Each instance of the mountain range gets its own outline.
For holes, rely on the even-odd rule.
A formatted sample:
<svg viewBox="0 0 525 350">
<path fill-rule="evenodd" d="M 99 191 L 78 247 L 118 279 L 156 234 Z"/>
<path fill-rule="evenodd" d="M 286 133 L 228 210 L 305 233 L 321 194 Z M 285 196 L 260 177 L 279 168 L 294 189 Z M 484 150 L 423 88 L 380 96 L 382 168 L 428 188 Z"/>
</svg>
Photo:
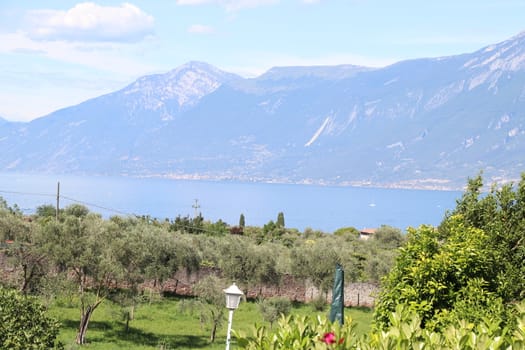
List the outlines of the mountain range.
<svg viewBox="0 0 525 350">
<path fill-rule="evenodd" d="M 152 176 L 174 178 L 413 188 L 458 189 L 465 185 L 467 177 L 476 176 L 481 170 L 487 182 L 516 181 L 524 170 L 525 138 L 525 32 L 504 41 L 470 53 L 446 57 L 406 60 L 379 69 L 350 65 L 297 67 L 276 67 L 255 78 L 244 78 L 201 62 L 190 62 L 164 74 L 144 76 L 122 89 L 49 114 L 26 123 L 15 123 L 0 118 L 0 171 L 101 175 Z"/>
</svg>

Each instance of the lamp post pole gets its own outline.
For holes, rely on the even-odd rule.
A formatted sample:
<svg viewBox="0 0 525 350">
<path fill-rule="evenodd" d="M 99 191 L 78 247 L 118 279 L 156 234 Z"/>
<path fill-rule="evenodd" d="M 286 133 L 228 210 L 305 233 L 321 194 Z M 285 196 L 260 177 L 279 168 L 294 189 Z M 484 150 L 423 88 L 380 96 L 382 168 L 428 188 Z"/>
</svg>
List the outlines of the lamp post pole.
<svg viewBox="0 0 525 350">
<path fill-rule="evenodd" d="M 234 310 L 233 309 L 229 309 L 228 325 L 227 330 L 226 349 L 227 350 L 229 350 L 230 349 L 231 333 L 232 322 L 233 318 L 233 314 Z"/>
<path fill-rule="evenodd" d="M 226 350 L 230 350 L 231 333 L 231 329 L 233 317 L 233 313 L 236 308 L 237 310 L 242 295 L 243 295 L 242 291 L 234 283 L 224 291 L 226 298 L 226 306 L 229 311 L 228 323 L 226 343 Z"/>
</svg>

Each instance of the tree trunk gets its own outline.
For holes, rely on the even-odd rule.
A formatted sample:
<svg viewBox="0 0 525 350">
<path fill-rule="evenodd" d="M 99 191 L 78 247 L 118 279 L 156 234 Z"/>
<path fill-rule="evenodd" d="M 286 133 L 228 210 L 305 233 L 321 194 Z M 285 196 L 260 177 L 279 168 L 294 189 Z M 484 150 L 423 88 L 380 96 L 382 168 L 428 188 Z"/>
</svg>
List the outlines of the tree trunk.
<svg viewBox="0 0 525 350">
<path fill-rule="evenodd" d="M 130 311 L 126 312 L 125 321 L 126 321 L 125 328 L 125 333 L 128 333 L 129 329 L 130 316 L 129 312 Z"/>
<path fill-rule="evenodd" d="M 125 329 L 125 333 L 128 333 L 129 329 L 129 324 L 134 318 L 134 313 L 135 305 L 133 305 L 129 307 L 125 314 L 125 322 L 126 320 Z"/>
<path fill-rule="evenodd" d="M 102 301 L 103 300 L 99 300 L 92 305 L 88 305 L 86 309 L 82 312 L 80 323 L 76 339 L 76 343 L 80 345 L 85 344 L 86 340 L 85 337 L 90 319 L 92 315 L 92 314 L 97 307 Z"/>
<path fill-rule="evenodd" d="M 135 308 L 135 304 L 133 304 L 132 306 L 131 304 L 130 311 L 130 320 L 134 320 L 134 314 Z"/>
<path fill-rule="evenodd" d="M 213 343 L 216 337 L 217 323 L 218 322 L 214 322 L 212 328 L 210 338 L 210 342 Z"/>
<path fill-rule="evenodd" d="M 34 273 L 34 268 L 31 268 L 29 274 L 28 272 L 29 266 L 28 268 L 27 264 L 23 264 L 23 284 L 20 291 L 25 295 L 27 293 L 29 285 L 30 282 L 33 277 Z"/>
</svg>

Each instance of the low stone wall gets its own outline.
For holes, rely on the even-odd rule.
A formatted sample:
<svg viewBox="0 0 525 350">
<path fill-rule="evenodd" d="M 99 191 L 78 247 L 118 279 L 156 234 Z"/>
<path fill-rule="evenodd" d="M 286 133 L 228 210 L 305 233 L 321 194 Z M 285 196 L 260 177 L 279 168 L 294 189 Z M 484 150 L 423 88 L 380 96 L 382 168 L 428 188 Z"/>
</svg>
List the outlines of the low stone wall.
<svg viewBox="0 0 525 350">
<path fill-rule="evenodd" d="M 290 275 L 286 275 L 281 278 L 281 283 L 277 285 L 262 285 L 251 288 L 245 292 L 247 297 L 251 299 L 273 297 L 285 297 L 292 301 L 307 303 L 319 297 L 321 293 L 311 282 L 299 280 Z M 143 288 L 185 296 L 193 296 L 193 286 L 202 278 L 208 275 L 214 275 L 221 276 L 221 270 L 214 268 L 201 268 L 200 270 L 191 272 L 185 271 L 179 271 L 170 279 L 165 280 L 161 284 L 157 284 L 153 281 L 149 281 L 142 284 Z M 379 288 L 376 284 L 368 283 L 347 283 L 345 286 L 345 294 L 344 298 L 346 306 L 359 306 L 374 307 Z M 7 284 L 15 285 L 19 284 L 17 277 L 21 272 L 16 270 L 9 262 L 7 258 L 4 254 L 0 253 L 0 280 Z M 331 303 L 331 291 L 322 296 L 326 299 L 327 303 Z"/>
<path fill-rule="evenodd" d="M 311 282 L 307 281 L 296 280 L 293 276 L 285 275 L 279 285 L 268 285 L 256 286 L 245 292 L 248 298 L 253 299 L 260 297 L 285 297 L 292 301 L 303 302 L 309 302 L 319 297 L 321 293 Z M 173 278 L 162 283 L 162 286 L 152 286 L 150 282 L 146 285 L 149 287 L 158 288 L 164 292 L 173 293 L 179 295 L 193 295 L 192 290 L 193 286 L 201 278 L 210 274 L 220 275 L 220 271 L 216 269 L 202 269 L 197 272 L 189 273 L 180 270 Z M 344 288 L 345 294 L 344 298 L 345 302 L 345 306 L 356 306 L 373 307 L 379 290 L 379 285 L 371 283 L 346 283 Z M 332 301 L 331 291 L 324 295 L 328 304 Z"/>
</svg>

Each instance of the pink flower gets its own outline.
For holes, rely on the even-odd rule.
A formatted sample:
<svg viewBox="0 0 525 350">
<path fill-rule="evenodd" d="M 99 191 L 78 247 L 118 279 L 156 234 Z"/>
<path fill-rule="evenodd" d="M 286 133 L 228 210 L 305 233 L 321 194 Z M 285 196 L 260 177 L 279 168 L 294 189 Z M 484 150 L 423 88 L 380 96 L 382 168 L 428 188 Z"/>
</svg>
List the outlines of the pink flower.
<svg viewBox="0 0 525 350">
<path fill-rule="evenodd" d="M 330 333 L 325 333 L 322 338 L 322 341 L 327 344 L 332 344 L 336 343 L 336 338 L 334 333 L 332 332 L 328 332 Z"/>
<path fill-rule="evenodd" d="M 334 332 L 327 332 L 329 333 L 325 333 L 321 339 L 321 341 L 329 345 L 334 344 L 337 342 L 338 344 L 342 344 L 344 342 L 344 338 L 339 338 L 341 339 L 337 340 L 335 335 Z"/>
</svg>

